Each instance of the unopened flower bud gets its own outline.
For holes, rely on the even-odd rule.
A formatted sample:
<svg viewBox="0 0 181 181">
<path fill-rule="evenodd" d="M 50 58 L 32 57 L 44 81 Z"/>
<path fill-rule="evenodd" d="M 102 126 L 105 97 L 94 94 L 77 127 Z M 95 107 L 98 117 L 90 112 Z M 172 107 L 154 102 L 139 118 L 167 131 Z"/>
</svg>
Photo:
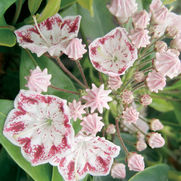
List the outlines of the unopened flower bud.
<svg viewBox="0 0 181 181">
<path fill-rule="evenodd" d="M 152 103 L 152 99 L 148 94 L 144 94 L 143 96 L 142 94 L 140 101 L 142 105 L 146 106 L 151 104 Z"/>
<path fill-rule="evenodd" d="M 166 30 L 166 32 L 167 36 L 171 38 L 175 38 L 178 32 L 176 28 L 173 26 L 168 26 Z"/>
<path fill-rule="evenodd" d="M 106 130 L 106 133 L 111 134 L 115 134 L 116 131 L 115 126 L 114 124 L 109 124 Z"/>
<path fill-rule="evenodd" d="M 125 165 L 122 163 L 115 163 L 112 168 L 111 171 L 111 175 L 113 178 L 124 179 L 126 176 L 126 172 Z"/>
<path fill-rule="evenodd" d="M 140 71 L 138 73 L 137 71 L 134 75 L 134 80 L 138 83 L 142 82 L 143 80 L 144 82 L 145 77 L 144 73 Z"/>
<path fill-rule="evenodd" d="M 157 131 L 163 129 L 164 126 L 163 125 L 160 121 L 159 119 L 152 119 L 150 123 L 150 129 L 154 131 Z"/>
<path fill-rule="evenodd" d="M 177 34 L 176 38 L 170 42 L 170 47 L 178 50 L 181 51 L 181 33 Z"/>
<path fill-rule="evenodd" d="M 133 152 L 129 154 L 127 159 L 128 163 L 129 170 L 138 171 L 143 171 L 145 167 L 144 161 L 144 157 L 141 155 L 134 152 Z"/>
<path fill-rule="evenodd" d="M 152 149 L 155 148 L 159 148 L 164 146 L 165 142 L 164 138 L 161 136 L 161 134 L 153 132 L 151 134 L 150 132 L 147 136 L 147 141 L 149 145 Z"/>
<path fill-rule="evenodd" d="M 167 44 L 163 41 L 157 41 L 155 45 L 155 48 L 157 52 L 163 52 L 167 50 Z"/>
<path fill-rule="evenodd" d="M 136 144 L 136 148 L 138 151 L 142 151 L 146 149 L 147 147 L 147 145 L 144 140 L 138 140 Z"/>
<path fill-rule="evenodd" d="M 128 104 L 132 103 L 134 98 L 133 93 L 129 90 L 125 90 L 124 92 L 123 90 L 122 96 L 122 100 L 124 104 Z"/>
<path fill-rule="evenodd" d="M 115 77 L 109 76 L 108 84 L 109 88 L 113 89 L 111 90 L 116 90 L 121 87 L 122 83 L 120 76 L 113 76 Z"/>
<path fill-rule="evenodd" d="M 145 135 L 143 134 L 139 131 L 138 131 L 136 136 L 138 140 L 144 140 L 145 139 Z"/>
</svg>

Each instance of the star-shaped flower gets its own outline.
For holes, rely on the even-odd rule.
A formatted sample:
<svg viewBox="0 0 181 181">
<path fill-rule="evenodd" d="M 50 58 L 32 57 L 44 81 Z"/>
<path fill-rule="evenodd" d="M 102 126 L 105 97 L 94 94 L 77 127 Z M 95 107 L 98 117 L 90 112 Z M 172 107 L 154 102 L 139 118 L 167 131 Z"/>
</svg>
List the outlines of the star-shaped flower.
<svg viewBox="0 0 181 181">
<path fill-rule="evenodd" d="M 32 25 L 26 25 L 15 31 L 17 38 L 18 43 L 24 48 L 30 49 L 32 53 L 36 53 L 38 57 L 47 52 L 52 56 L 59 56 L 64 52 L 65 54 L 65 50 L 70 41 L 78 35 L 80 21 L 81 17 L 79 16 L 71 16 L 65 17 L 63 20 L 62 17 L 58 14 L 55 15 L 40 23 L 34 26 Z"/>
<path fill-rule="evenodd" d="M 75 143 L 71 153 L 70 153 L 65 156 L 60 155 L 56 155 L 52 161 L 51 164 L 57 166 L 60 173 L 63 177 L 65 181 L 74 181 L 79 180 L 84 178 L 88 173 L 94 176 L 98 176 L 105 175 L 109 174 L 110 169 L 113 162 L 113 158 L 117 157 L 119 153 L 120 149 L 120 147 L 108 141 L 104 138 L 96 137 L 90 137 L 84 136 L 78 135 L 80 136 L 75 137 Z"/>
<path fill-rule="evenodd" d="M 66 100 L 61 99 L 55 96 L 46 95 L 42 95 L 35 92 L 29 91 L 21 90 L 15 100 L 14 105 L 15 108 L 10 112 L 7 118 L 5 123 L 3 132 L 4 136 L 8 139 L 14 144 L 21 147 L 21 151 L 24 157 L 33 165 L 37 165 L 49 162 L 52 156 L 58 153 L 62 154 L 71 148 L 74 136 L 74 132 L 69 120 L 69 110 L 66 104 Z"/>
<path fill-rule="evenodd" d="M 113 99 L 109 96 L 108 96 L 111 92 L 111 90 L 104 90 L 104 84 L 102 84 L 98 89 L 93 83 L 92 85 L 92 89 L 86 89 L 87 95 L 83 96 L 83 100 L 84 99 L 87 101 L 86 106 L 91 107 L 91 113 L 93 113 L 97 108 L 100 113 L 103 113 L 103 108 L 109 109 L 109 105 L 107 103 L 111 101 Z"/>
</svg>

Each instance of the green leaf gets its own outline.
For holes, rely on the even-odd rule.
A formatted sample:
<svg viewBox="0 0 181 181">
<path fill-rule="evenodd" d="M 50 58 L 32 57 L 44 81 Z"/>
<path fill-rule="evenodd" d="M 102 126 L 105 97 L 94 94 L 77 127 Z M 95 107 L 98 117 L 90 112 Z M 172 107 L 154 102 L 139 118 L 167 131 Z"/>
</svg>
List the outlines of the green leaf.
<svg viewBox="0 0 181 181">
<path fill-rule="evenodd" d="M 171 4 L 177 0 L 164 0 L 163 3 L 165 5 Z"/>
<path fill-rule="evenodd" d="M 181 124 L 181 103 L 179 102 L 172 102 L 172 104 L 174 108 L 174 112 L 179 123 Z"/>
<path fill-rule="evenodd" d="M 21 54 L 20 73 L 20 88 L 23 89 L 27 89 L 25 86 L 27 82 L 25 78 L 25 77 L 29 75 L 31 69 L 35 69 L 35 65 L 33 63 L 32 59 L 36 60 L 36 61 L 42 70 L 45 68 L 49 69 L 48 70 L 48 73 L 52 75 L 51 84 L 59 88 L 75 91 L 77 91 L 76 90 L 72 82 L 53 61 L 45 56 L 42 56 L 38 58 L 36 55 L 29 53 L 31 52 L 28 53 L 24 50 L 23 49 Z M 55 95 L 62 98 L 69 100 L 67 101 L 71 101 L 74 99 L 78 98 L 78 96 L 71 94 L 58 91 L 53 89 L 49 87 L 48 90 L 47 94 Z"/>
<path fill-rule="evenodd" d="M 88 9 L 92 17 L 94 16 L 93 5 L 93 0 L 86 0 L 88 1 L 82 0 L 78 0 L 78 2 L 83 8 Z"/>
<path fill-rule="evenodd" d="M 53 170 L 52 177 L 51 181 L 64 181 L 64 180 L 60 174 L 57 167 L 53 167 Z"/>
<path fill-rule="evenodd" d="M 0 28 L 0 46 L 2 46 L 13 47 L 16 43 L 16 37 L 13 32 L 9 29 L 4 28 Z"/>
<path fill-rule="evenodd" d="M 40 6 L 42 2 L 42 0 L 28 0 L 28 7 L 31 13 L 31 15 L 34 15 Z"/>
<path fill-rule="evenodd" d="M 142 1 L 143 7 L 144 9 L 149 10 L 149 7 L 152 1 L 153 0 L 144 0 Z"/>
<path fill-rule="evenodd" d="M 15 146 L 4 137 L 3 132 L 4 123 L 7 115 L 10 110 L 13 109 L 13 102 L 8 100 L 0 100 L 0 111 L 1 109 L 0 116 L 0 142 L 4 148 L 5 148 L 8 153 L 18 165 L 28 173 L 34 180 L 39 181 L 50 181 L 51 175 L 51 166 L 47 164 L 42 165 L 40 166 L 32 167 L 28 161 L 26 161 L 22 155 L 19 147 Z"/>
<path fill-rule="evenodd" d="M 54 15 L 58 12 L 60 8 L 61 0 L 48 0 L 48 2 L 45 7 L 41 14 L 38 18 L 37 21 L 40 22 L 41 22 L 50 17 Z"/>
<path fill-rule="evenodd" d="M 149 181 L 167 181 L 168 179 L 168 166 L 165 164 L 157 164 L 159 165 L 155 165 L 147 168 L 143 171 L 138 173 L 130 179 L 128 180 L 131 181 L 146 181 L 144 180 Z"/>
<path fill-rule="evenodd" d="M 63 0 L 61 1 L 61 5 L 60 9 L 66 8 L 67 7 L 71 5 L 77 1 L 78 0 Z"/>
<path fill-rule="evenodd" d="M 0 0 L 0 17 L 3 16 L 7 9 L 15 2 L 17 1 L 15 0 Z"/>
</svg>

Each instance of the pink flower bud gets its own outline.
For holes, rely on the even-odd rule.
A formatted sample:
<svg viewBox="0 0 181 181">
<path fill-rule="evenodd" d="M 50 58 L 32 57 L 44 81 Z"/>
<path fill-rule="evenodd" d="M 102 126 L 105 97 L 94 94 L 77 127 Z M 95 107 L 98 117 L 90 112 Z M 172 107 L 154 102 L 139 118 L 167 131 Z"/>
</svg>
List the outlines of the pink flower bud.
<svg viewBox="0 0 181 181">
<path fill-rule="evenodd" d="M 88 51 L 85 49 L 85 45 L 82 44 L 82 40 L 77 38 L 75 38 L 71 40 L 67 47 L 65 51 L 65 55 L 66 53 L 70 59 L 74 60 L 78 60 L 82 58 L 83 57 L 83 53 L 84 54 Z"/>
<path fill-rule="evenodd" d="M 109 88 L 111 88 L 113 90 L 117 90 L 119 87 L 120 89 L 120 87 L 122 84 L 121 78 L 118 76 L 114 76 L 116 77 L 109 76 L 108 84 Z"/>
<path fill-rule="evenodd" d="M 163 41 L 157 41 L 155 45 L 155 48 L 157 52 L 163 52 L 167 50 L 167 44 Z"/>
<path fill-rule="evenodd" d="M 111 134 L 115 134 L 116 131 L 115 126 L 114 124 L 109 124 L 106 130 L 106 133 Z"/>
<path fill-rule="evenodd" d="M 140 100 L 142 105 L 146 106 L 152 103 L 152 98 L 147 94 L 143 94 L 145 95 L 142 95 Z"/>
<path fill-rule="evenodd" d="M 154 131 L 158 131 L 162 129 L 163 129 L 164 126 L 163 125 L 160 121 L 159 119 L 152 119 L 150 123 L 150 129 Z"/>
<path fill-rule="evenodd" d="M 129 107 L 128 109 L 127 107 L 125 111 L 123 111 L 123 116 L 122 117 L 125 122 L 129 124 L 134 123 L 136 123 L 137 119 L 138 121 L 139 116 L 139 112 L 137 112 L 137 110 L 132 107 Z"/>
<path fill-rule="evenodd" d="M 166 30 L 166 32 L 167 36 L 171 38 L 175 38 L 178 32 L 177 28 L 176 28 L 173 26 L 168 26 Z"/>
<path fill-rule="evenodd" d="M 138 140 L 136 144 L 136 149 L 141 152 L 142 151 L 146 149 L 147 147 L 147 145 L 144 140 Z"/>
<path fill-rule="evenodd" d="M 134 98 L 133 93 L 129 90 L 125 90 L 124 92 L 123 90 L 122 97 L 121 95 L 123 103 L 125 104 L 129 104 L 133 102 Z"/>
<path fill-rule="evenodd" d="M 155 148 L 159 148 L 164 146 L 165 142 L 164 138 L 161 136 L 161 134 L 153 132 L 151 134 L 150 132 L 147 136 L 147 140 L 149 145 L 152 149 Z"/>
<path fill-rule="evenodd" d="M 176 38 L 170 42 L 171 49 L 172 48 L 174 48 L 180 51 L 181 51 L 181 33 L 177 34 Z"/>
<path fill-rule="evenodd" d="M 144 73 L 140 71 L 138 73 L 137 71 L 134 75 L 134 80 L 138 83 L 142 82 L 143 80 L 144 82 L 145 77 Z"/>
<path fill-rule="evenodd" d="M 135 44 L 136 48 L 145 47 L 150 44 L 150 40 L 149 42 L 150 36 L 147 34 L 149 33 L 148 30 L 142 29 L 137 29 L 133 31 L 129 36 L 129 37 L 133 44 L 134 46 Z"/>
<path fill-rule="evenodd" d="M 113 178 L 124 179 L 126 176 L 126 172 L 125 165 L 122 163 L 117 163 L 113 164 L 111 171 L 111 175 Z"/>
<path fill-rule="evenodd" d="M 133 152 L 129 154 L 128 159 L 128 164 L 129 170 L 138 171 L 143 171 L 145 167 L 144 161 L 144 157 L 141 155 L 134 152 Z"/>
<path fill-rule="evenodd" d="M 149 14 L 144 10 L 141 11 L 136 13 L 135 13 L 133 17 L 132 18 L 135 29 L 138 29 L 136 28 L 141 29 L 142 29 L 146 28 L 150 20 Z"/>
<path fill-rule="evenodd" d="M 144 140 L 145 139 L 145 135 L 143 134 L 139 131 L 138 130 L 136 137 L 137 135 L 137 139 L 140 140 Z"/>
<path fill-rule="evenodd" d="M 48 71 L 46 67 L 42 72 L 41 70 L 37 65 L 36 69 L 32 70 L 30 70 L 30 76 L 26 77 L 25 77 L 28 81 L 27 85 L 25 86 L 29 88 L 29 90 L 35 91 L 35 92 L 39 93 L 43 92 L 47 92 L 48 86 L 52 85 L 51 84 L 50 80 L 52 76 L 49 73 L 48 75 Z"/>
<path fill-rule="evenodd" d="M 166 21 L 168 13 L 168 9 L 165 7 L 163 6 L 161 7 L 155 11 L 153 12 L 152 21 L 153 19 L 154 23 L 159 24 L 163 24 L 164 22 L 165 21 Z"/>
</svg>

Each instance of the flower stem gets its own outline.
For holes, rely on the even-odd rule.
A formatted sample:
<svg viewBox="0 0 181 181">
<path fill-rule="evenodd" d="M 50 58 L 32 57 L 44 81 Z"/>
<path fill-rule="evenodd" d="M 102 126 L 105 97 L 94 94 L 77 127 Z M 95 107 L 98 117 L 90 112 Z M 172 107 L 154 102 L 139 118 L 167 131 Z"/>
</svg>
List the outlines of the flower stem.
<svg viewBox="0 0 181 181">
<path fill-rule="evenodd" d="M 84 72 L 80 63 L 78 59 L 76 62 L 77 66 L 78 67 L 84 82 L 84 83 L 88 89 L 88 85 Z"/>
<path fill-rule="evenodd" d="M 101 72 L 98 72 L 100 83 L 103 84 L 103 80 L 101 74 Z"/>
<path fill-rule="evenodd" d="M 117 135 L 120 141 L 122 147 L 126 155 L 130 154 L 129 153 L 128 149 L 127 149 L 126 145 L 125 145 L 120 133 L 119 124 L 119 120 L 118 119 L 114 120 L 116 121 L 116 129 Z"/>
<path fill-rule="evenodd" d="M 17 2 L 16 11 L 13 19 L 12 22 L 13 25 L 16 24 L 16 23 L 18 19 L 22 8 L 23 2 L 23 0 L 18 0 Z"/>
<path fill-rule="evenodd" d="M 86 86 L 75 77 L 68 69 L 64 66 L 59 57 L 56 57 L 56 59 L 59 65 L 66 74 L 68 75 L 80 85 L 84 88 L 86 88 Z"/>
<path fill-rule="evenodd" d="M 64 89 L 58 88 L 52 85 L 50 87 L 56 90 L 67 93 L 78 95 L 80 95 L 79 92 L 72 91 Z"/>
<path fill-rule="evenodd" d="M 146 136 L 147 134 L 140 129 L 137 125 L 133 123 L 132 125 L 139 131 L 144 135 Z"/>
<path fill-rule="evenodd" d="M 30 50 L 25 49 L 25 50 L 30 57 L 32 61 L 36 68 L 38 65 L 38 64 L 35 59 L 29 51 Z"/>
</svg>

